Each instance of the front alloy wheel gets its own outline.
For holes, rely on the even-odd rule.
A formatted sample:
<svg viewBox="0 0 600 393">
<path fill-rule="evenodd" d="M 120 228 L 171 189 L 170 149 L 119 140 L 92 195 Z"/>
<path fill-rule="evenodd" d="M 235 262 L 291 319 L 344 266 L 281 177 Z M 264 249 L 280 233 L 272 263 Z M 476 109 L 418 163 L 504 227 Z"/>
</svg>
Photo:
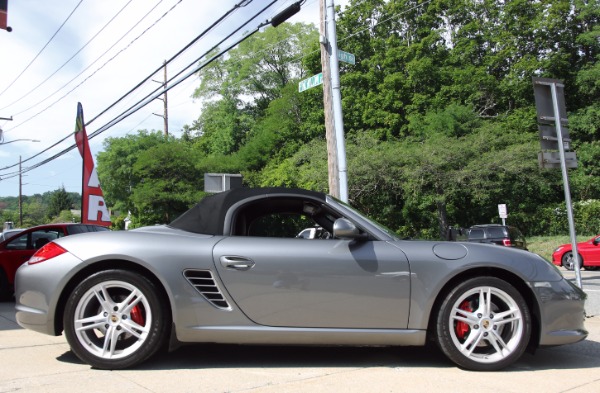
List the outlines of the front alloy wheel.
<svg viewBox="0 0 600 393">
<path fill-rule="evenodd" d="M 437 319 L 437 341 L 443 352 L 456 364 L 466 369 L 481 371 L 499 370 L 511 364 L 521 356 L 526 348 L 531 334 L 531 316 L 527 305 L 520 293 L 511 285 L 505 281 L 494 277 L 477 277 L 466 281 L 456 286 L 448 295 L 440 308 Z"/>
<path fill-rule="evenodd" d="M 568 270 L 572 271 L 574 268 L 575 264 L 574 255 L 572 251 L 568 251 L 570 252 L 565 253 L 562 258 L 562 266 Z M 583 259 L 581 255 L 577 255 L 579 256 L 579 266 L 583 266 Z"/>
<path fill-rule="evenodd" d="M 156 295 L 158 291 L 153 283 L 142 276 L 125 270 L 108 270 L 92 275 L 77 286 L 70 297 L 65 308 L 64 323 L 66 338 L 73 351 L 80 359 L 96 368 L 105 369 L 122 369 L 141 363 L 156 352 L 164 343 L 167 333 L 166 309 L 163 301 Z"/>
</svg>

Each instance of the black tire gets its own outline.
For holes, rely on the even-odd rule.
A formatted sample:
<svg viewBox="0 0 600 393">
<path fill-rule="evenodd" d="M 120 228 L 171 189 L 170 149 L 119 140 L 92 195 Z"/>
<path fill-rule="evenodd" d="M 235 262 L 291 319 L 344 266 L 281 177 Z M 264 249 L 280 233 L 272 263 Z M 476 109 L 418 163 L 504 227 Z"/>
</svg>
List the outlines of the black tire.
<svg viewBox="0 0 600 393">
<path fill-rule="evenodd" d="M 512 285 L 501 279 L 493 277 L 477 277 L 462 282 L 450 291 L 438 311 L 436 323 L 436 336 L 437 342 L 443 353 L 452 361 L 462 368 L 477 371 L 491 371 L 503 369 L 519 359 L 527 347 L 531 334 L 531 316 L 530 311 L 522 295 Z"/>
<path fill-rule="evenodd" d="M 572 251 L 569 251 L 564 254 L 563 255 L 561 259 L 561 263 L 564 268 L 571 271 L 574 270 L 574 266 L 573 253 Z M 578 254 L 579 258 L 579 262 L 580 268 L 584 266 L 582 255 Z"/>
<path fill-rule="evenodd" d="M 94 274 L 83 281 L 74 289 L 66 304 L 63 320 L 66 338 L 73 352 L 83 361 L 98 369 L 124 369 L 140 364 L 158 351 L 166 341 L 170 324 L 170 319 L 165 302 L 158 296 L 159 292 L 154 284 L 142 275 L 125 270 L 106 270 Z"/>
</svg>

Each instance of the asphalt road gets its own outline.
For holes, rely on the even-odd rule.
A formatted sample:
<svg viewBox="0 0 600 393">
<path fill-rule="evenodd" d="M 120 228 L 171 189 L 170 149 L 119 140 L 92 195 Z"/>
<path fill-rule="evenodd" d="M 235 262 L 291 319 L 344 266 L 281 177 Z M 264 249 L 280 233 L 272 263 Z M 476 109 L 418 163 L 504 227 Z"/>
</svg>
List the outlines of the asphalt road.
<svg viewBox="0 0 600 393">
<path fill-rule="evenodd" d="M 113 391 L 132 393 L 165 392 L 230 392 L 253 393 L 308 392 L 348 393 L 359 392 L 546 392 L 600 392 L 600 316 L 586 319 L 586 328 L 591 332 L 587 340 L 573 345 L 541 349 L 534 354 L 526 354 L 510 368 L 499 372 L 468 372 L 455 367 L 435 347 L 371 348 L 324 348 L 215 345 L 195 345 L 183 347 L 172 353 L 159 355 L 135 369 L 116 371 L 95 370 L 82 363 L 71 353 L 64 337 L 52 337 L 22 329 L 15 322 L 14 302 L 3 302 L 0 306 L 0 392 L 54 392 L 58 393 L 83 392 L 89 393 Z"/>
</svg>

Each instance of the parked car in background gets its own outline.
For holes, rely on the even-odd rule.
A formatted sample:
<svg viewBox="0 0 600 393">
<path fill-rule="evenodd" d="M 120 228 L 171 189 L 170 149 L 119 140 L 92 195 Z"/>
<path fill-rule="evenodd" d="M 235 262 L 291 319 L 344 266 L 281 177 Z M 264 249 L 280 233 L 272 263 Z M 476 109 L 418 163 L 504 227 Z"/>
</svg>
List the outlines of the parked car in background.
<svg viewBox="0 0 600 393">
<path fill-rule="evenodd" d="M 14 229 L 9 229 L 5 230 L 1 233 L 0 234 L 0 242 L 2 242 L 19 233 L 23 231 L 25 229 L 16 228 Z"/>
<path fill-rule="evenodd" d="M 153 226 L 127 231 L 86 234 L 56 239 L 42 248 L 16 272 L 16 319 L 20 326 L 50 335 L 64 334 L 75 356 L 99 369 L 120 369 L 137 366 L 168 345 L 172 350 L 182 343 L 379 346 L 384 345 L 422 346 L 433 340 L 454 363 L 471 370 L 499 370 L 517 361 L 527 348 L 573 343 L 586 339 L 584 303 L 586 293 L 564 278 L 550 262 L 524 250 L 467 243 L 399 239 L 394 233 L 329 195 L 306 190 L 278 188 L 253 189 L 237 188 L 207 197 L 168 225 Z M 330 239 L 298 238 L 300 231 L 319 226 L 331 235 Z"/>
<path fill-rule="evenodd" d="M 577 248 L 580 262 L 580 266 L 588 270 L 598 270 L 600 267 L 600 235 L 598 235 L 584 242 L 577 243 Z M 569 270 L 573 270 L 574 266 L 574 261 L 572 249 L 572 245 L 569 243 L 560 246 L 553 252 L 552 261 L 555 265 L 562 266 Z"/>
<path fill-rule="evenodd" d="M 13 290 L 14 278 L 17 268 L 24 263 L 40 248 L 47 243 L 51 241 L 65 236 L 88 232 L 108 231 L 109 229 L 101 226 L 95 225 L 68 223 L 52 224 L 36 226 L 26 229 L 20 229 L 20 234 L 12 235 L 8 238 L 0 243 L 0 296 L 5 297 L 11 295 Z"/>
<path fill-rule="evenodd" d="M 498 224 L 484 224 L 472 226 L 466 230 L 467 237 L 467 241 L 472 242 L 495 244 L 508 247 L 512 247 L 527 250 L 527 246 L 525 238 L 518 228 L 510 226 Z"/>
</svg>

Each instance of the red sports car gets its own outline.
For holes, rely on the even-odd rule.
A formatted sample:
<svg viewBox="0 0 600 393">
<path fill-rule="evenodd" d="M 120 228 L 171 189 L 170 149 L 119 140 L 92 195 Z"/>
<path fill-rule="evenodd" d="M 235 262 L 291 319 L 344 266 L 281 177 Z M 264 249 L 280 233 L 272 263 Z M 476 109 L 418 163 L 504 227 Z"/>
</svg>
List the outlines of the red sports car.
<svg viewBox="0 0 600 393">
<path fill-rule="evenodd" d="M 40 248 L 47 243 L 58 238 L 69 235 L 88 232 L 106 231 L 109 229 L 101 226 L 94 225 L 67 223 L 60 223 L 37 226 L 24 230 L 19 234 L 15 233 L 4 241 L 0 242 L 0 297 L 3 298 L 12 295 L 15 273 L 18 267 L 24 263 Z"/>
<path fill-rule="evenodd" d="M 600 268 L 600 235 L 598 235 L 584 242 L 577 243 L 577 248 L 580 260 L 580 265 L 587 270 L 596 270 Z M 569 270 L 573 270 L 574 266 L 574 262 L 572 249 L 572 245 L 570 244 L 564 244 L 560 246 L 553 252 L 552 261 L 555 265 L 562 266 Z"/>
</svg>

